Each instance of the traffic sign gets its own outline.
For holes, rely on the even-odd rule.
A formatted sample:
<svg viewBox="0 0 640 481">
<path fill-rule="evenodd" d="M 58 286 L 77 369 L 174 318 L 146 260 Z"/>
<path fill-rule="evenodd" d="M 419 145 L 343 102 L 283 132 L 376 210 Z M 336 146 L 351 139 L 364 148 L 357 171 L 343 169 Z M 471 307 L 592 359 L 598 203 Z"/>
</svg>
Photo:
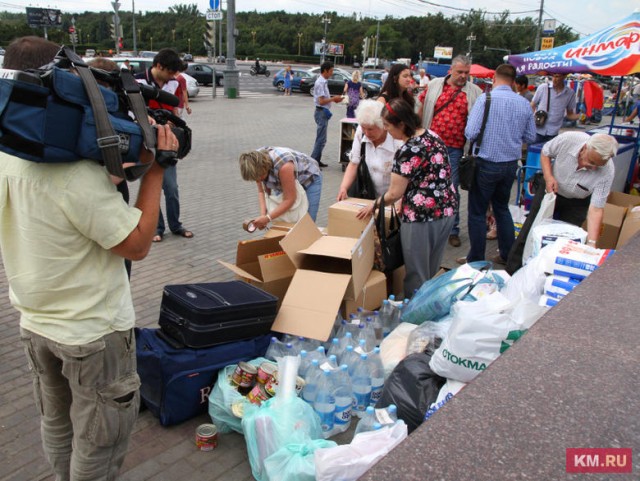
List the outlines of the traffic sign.
<svg viewBox="0 0 640 481">
<path fill-rule="evenodd" d="M 223 13 L 222 11 L 218 11 L 208 10 L 205 17 L 207 21 L 212 21 L 210 20 L 219 21 L 223 19 Z"/>
<path fill-rule="evenodd" d="M 70 34 L 71 33 L 74 33 L 75 32 L 75 28 L 76 27 L 70 26 L 68 30 Z"/>
<path fill-rule="evenodd" d="M 211 9 L 214 10 L 220 10 L 220 0 L 209 0 L 209 4 Z"/>
</svg>

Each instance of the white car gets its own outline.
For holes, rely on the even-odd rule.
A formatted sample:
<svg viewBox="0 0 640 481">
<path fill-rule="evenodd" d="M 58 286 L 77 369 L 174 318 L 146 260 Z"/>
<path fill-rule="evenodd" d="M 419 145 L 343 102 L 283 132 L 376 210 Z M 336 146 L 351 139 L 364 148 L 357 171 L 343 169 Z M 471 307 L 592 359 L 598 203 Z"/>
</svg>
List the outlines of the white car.
<svg viewBox="0 0 640 481">
<path fill-rule="evenodd" d="M 185 78 L 187 85 L 187 89 L 188 97 L 190 98 L 194 98 L 198 95 L 199 91 L 199 87 L 197 82 L 195 78 L 192 77 L 184 72 L 180 74 Z"/>
</svg>

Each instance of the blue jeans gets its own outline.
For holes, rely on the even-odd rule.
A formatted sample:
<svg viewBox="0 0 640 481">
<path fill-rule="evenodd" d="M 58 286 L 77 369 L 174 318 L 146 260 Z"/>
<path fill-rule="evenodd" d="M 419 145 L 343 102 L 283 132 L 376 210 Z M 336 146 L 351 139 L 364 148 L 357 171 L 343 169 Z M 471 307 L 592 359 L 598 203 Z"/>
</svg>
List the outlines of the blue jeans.
<svg viewBox="0 0 640 481">
<path fill-rule="evenodd" d="M 321 197 L 322 183 L 322 176 L 321 174 L 316 177 L 314 177 L 314 181 L 308 186 L 304 188 L 309 202 L 308 213 L 315 223 L 319 207 Z"/>
<path fill-rule="evenodd" d="M 459 179 L 459 161 L 463 154 L 463 148 L 457 148 L 447 147 L 451 168 L 452 182 L 455 187 L 458 206 L 460 206 Z M 456 212 L 454 223 L 450 235 L 454 235 L 458 236 L 460 231 L 459 224 L 460 223 L 459 208 Z"/>
<path fill-rule="evenodd" d="M 327 141 L 327 137 L 328 119 L 324 108 L 320 109 L 316 108 L 314 113 L 314 117 L 317 127 L 316 139 L 314 145 L 311 157 L 320 163 L 322 156 L 322 152 Z"/>
<path fill-rule="evenodd" d="M 509 211 L 509 200 L 518 165 L 517 160 L 499 163 L 478 159 L 475 183 L 469 192 L 468 207 L 468 226 L 470 241 L 470 248 L 467 258 L 468 262 L 485 260 L 486 234 L 486 213 L 488 206 L 492 205 L 493 211 L 497 226 L 498 242 L 500 256 L 506 260 L 515 240 L 513 220 Z"/>
<path fill-rule="evenodd" d="M 555 135 L 550 135 L 536 134 L 536 139 L 534 143 L 545 143 L 551 140 L 557 136 L 557 134 Z"/>
<path fill-rule="evenodd" d="M 177 179 L 177 170 L 176 166 L 169 166 L 164 171 L 162 188 L 164 193 L 167 215 L 167 220 L 170 231 L 174 233 L 182 231 L 183 227 L 180 221 L 180 210 L 179 195 Z M 160 209 L 157 227 L 157 234 L 162 235 L 165 230 L 165 224 L 163 216 L 162 209 Z"/>
</svg>

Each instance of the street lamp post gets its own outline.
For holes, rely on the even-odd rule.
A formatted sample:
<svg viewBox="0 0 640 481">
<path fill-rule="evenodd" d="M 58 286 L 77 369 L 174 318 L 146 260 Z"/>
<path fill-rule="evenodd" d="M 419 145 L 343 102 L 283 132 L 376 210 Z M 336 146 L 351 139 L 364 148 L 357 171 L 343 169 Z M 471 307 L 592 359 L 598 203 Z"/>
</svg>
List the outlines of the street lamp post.
<svg viewBox="0 0 640 481">
<path fill-rule="evenodd" d="M 154 37 L 150 36 L 150 50 L 153 51 L 153 38 Z"/>
<path fill-rule="evenodd" d="M 252 43 L 255 48 L 255 44 L 256 34 L 257 32 L 255 31 L 251 31 L 252 39 Z"/>
<path fill-rule="evenodd" d="M 188 52 L 190 55 L 191 51 L 191 38 L 188 38 Z"/>
<path fill-rule="evenodd" d="M 173 29 L 171 30 L 172 34 L 172 41 L 175 45 L 175 37 L 176 29 Z"/>
<path fill-rule="evenodd" d="M 326 48 L 327 42 L 326 44 L 327 30 L 327 25 L 331 23 L 331 19 L 327 17 L 324 15 L 322 19 L 322 21 L 324 24 L 324 36 L 322 40 L 321 57 L 321 63 L 324 63 L 325 59 L 325 53 L 327 46 Z"/>
<path fill-rule="evenodd" d="M 297 33 L 298 39 L 298 56 L 302 55 L 301 54 L 301 39 L 303 35 L 302 31 Z"/>
<path fill-rule="evenodd" d="M 476 40 L 476 36 L 472 33 L 468 36 L 466 38 L 469 42 L 469 48 L 467 54 L 467 55 L 471 61 L 472 58 L 472 53 L 471 55 L 472 49 L 472 42 Z"/>
</svg>

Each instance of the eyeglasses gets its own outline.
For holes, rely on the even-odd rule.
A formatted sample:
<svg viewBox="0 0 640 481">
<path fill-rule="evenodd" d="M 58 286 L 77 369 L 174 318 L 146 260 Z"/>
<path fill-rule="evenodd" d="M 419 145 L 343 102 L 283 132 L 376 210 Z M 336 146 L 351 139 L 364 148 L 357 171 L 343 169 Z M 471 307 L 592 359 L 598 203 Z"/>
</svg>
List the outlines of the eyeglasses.
<svg viewBox="0 0 640 481">
<path fill-rule="evenodd" d="M 609 159 L 603 159 L 597 152 L 587 148 L 586 144 L 580 151 L 579 155 L 579 159 L 585 168 L 590 169 L 598 169 L 602 167 L 607 163 Z"/>
</svg>

